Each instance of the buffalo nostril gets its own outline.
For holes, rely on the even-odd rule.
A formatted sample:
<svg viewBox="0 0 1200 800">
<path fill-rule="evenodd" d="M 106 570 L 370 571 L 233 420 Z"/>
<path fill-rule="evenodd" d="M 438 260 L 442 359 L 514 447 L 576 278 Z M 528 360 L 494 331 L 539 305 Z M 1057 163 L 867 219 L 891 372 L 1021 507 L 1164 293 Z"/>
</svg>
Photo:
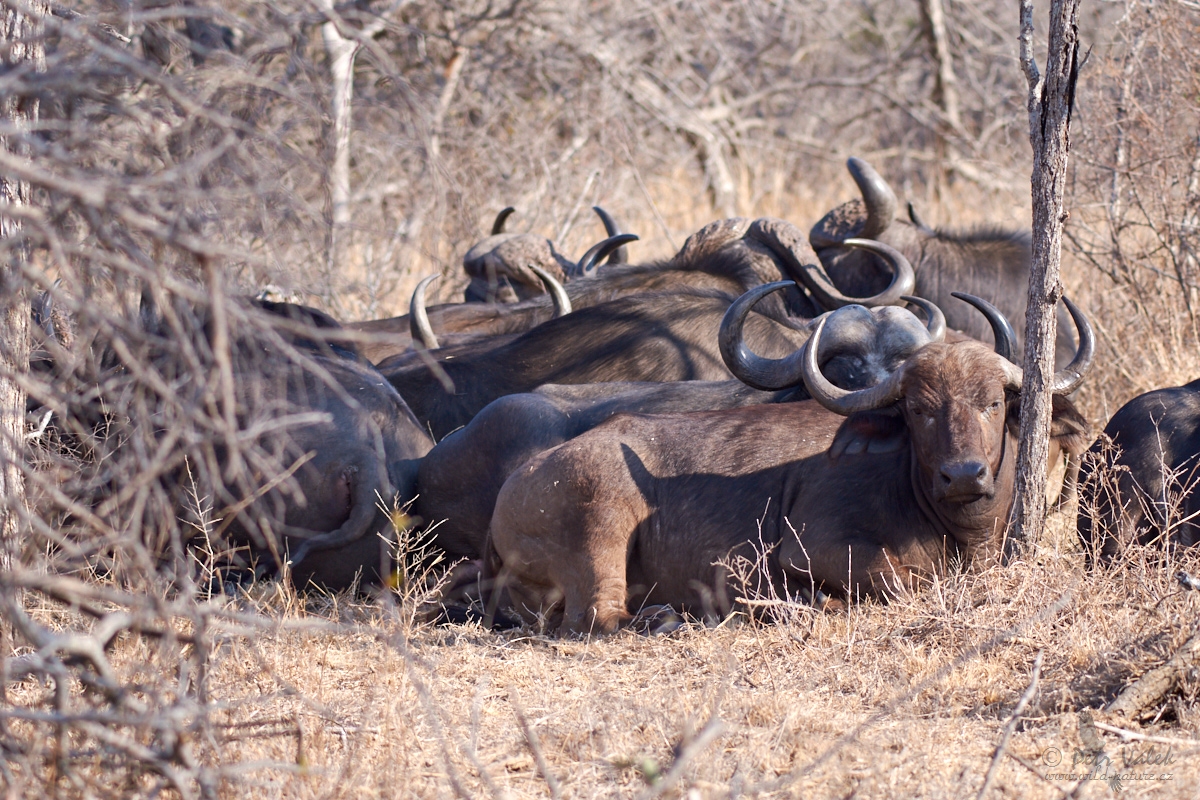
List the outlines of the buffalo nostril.
<svg viewBox="0 0 1200 800">
<path fill-rule="evenodd" d="M 986 464 L 972 460 L 973 461 L 957 462 L 944 465 L 940 471 L 942 481 L 944 486 L 949 489 L 972 490 L 978 491 L 987 480 L 988 469 Z"/>
</svg>

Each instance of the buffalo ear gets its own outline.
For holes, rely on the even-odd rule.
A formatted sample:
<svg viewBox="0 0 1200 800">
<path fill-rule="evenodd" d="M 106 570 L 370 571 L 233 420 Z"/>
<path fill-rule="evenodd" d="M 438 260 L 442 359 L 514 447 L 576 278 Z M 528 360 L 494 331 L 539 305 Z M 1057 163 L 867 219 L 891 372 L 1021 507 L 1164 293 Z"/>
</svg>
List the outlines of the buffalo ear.
<svg viewBox="0 0 1200 800">
<path fill-rule="evenodd" d="M 1055 440 L 1065 452 L 1078 456 L 1087 450 L 1093 437 L 1089 423 L 1066 396 L 1052 395 L 1052 415 L 1050 427 L 1050 438 Z M 1015 437 L 1019 437 L 1019 416 L 1020 400 L 1019 395 L 1013 395 L 1008 399 L 1006 424 L 1008 432 Z"/>
<path fill-rule="evenodd" d="M 1020 393 L 1006 390 L 1006 429 L 1007 433 L 1019 440 Z"/>
<path fill-rule="evenodd" d="M 1064 451 L 1073 455 L 1080 455 L 1088 449 L 1093 438 L 1091 427 L 1086 419 L 1066 396 L 1054 395 L 1053 399 L 1050 437 L 1055 440 Z"/>
<path fill-rule="evenodd" d="M 830 459 L 836 461 L 843 457 L 893 452 L 900 450 L 907 441 L 907 429 L 901 414 L 895 409 L 878 410 L 858 412 L 849 416 L 840 426 L 828 451 Z"/>
</svg>

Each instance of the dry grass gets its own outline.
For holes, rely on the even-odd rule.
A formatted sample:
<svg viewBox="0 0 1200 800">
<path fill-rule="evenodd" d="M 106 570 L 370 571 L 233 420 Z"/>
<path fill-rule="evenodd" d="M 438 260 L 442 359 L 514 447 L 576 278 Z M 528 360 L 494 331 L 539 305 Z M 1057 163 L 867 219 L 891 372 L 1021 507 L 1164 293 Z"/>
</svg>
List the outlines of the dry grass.
<svg viewBox="0 0 1200 800">
<path fill-rule="evenodd" d="M 964 797 L 978 792 L 1006 718 L 1028 684 L 1035 655 L 1045 652 L 1040 687 L 1010 744 L 990 796 L 1053 797 L 1074 790 L 1074 781 L 1045 780 L 1052 747 L 1062 752 L 1066 767 L 1087 742 L 1080 739 L 1078 709 L 1102 706 L 1128 681 L 1167 657 L 1194 628 L 1200 596 L 1178 591 L 1171 577 L 1177 568 L 1200 573 L 1200 553 L 1158 564 L 1161 554 L 1134 554 L 1126 566 L 1101 574 L 1087 574 L 1062 519 L 1047 540 L 1010 565 L 956 574 L 889 604 L 860 604 L 841 614 L 794 608 L 792 620 L 772 625 L 737 617 L 712 630 L 696 624 L 660 638 L 628 632 L 601 639 L 552 639 L 525 631 L 494 633 L 469 625 L 434 627 L 407 624 L 400 608 L 336 598 L 302 602 L 279 586 L 265 586 L 229 607 L 265 613 L 275 626 L 251 638 L 223 634 L 214 624 L 207 690 L 217 701 L 208 713 L 210 737 L 190 743 L 197 758 L 218 765 L 242 765 L 222 783 L 222 795 L 245 797 L 546 796 L 551 792 L 537 765 L 536 746 L 561 797 L 628 796 L 657 792 L 686 797 Z M 1159 756 L 1171 747 L 1171 781 L 1126 780 L 1122 796 L 1186 796 L 1200 781 L 1200 718 L 1195 701 L 1200 684 L 1192 675 L 1178 693 L 1147 713 L 1142 733 L 1192 742 L 1153 745 Z M 123 638 L 110 653 L 115 670 L 152 673 L 170 660 L 145 639 Z M 1105 753 L 1116 762 L 1150 752 L 1150 745 L 1101 732 Z M 9 786 L 18 796 L 34 794 L 46 776 L 15 773 Z M 9 688 L 11 703 L 22 707 L 46 689 L 27 681 Z M 44 606 L 35 611 L 46 624 L 66 625 L 66 610 Z M 1087 781 L 1076 796 L 1097 798 L 1110 792 L 1102 781 Z M 705 731 L 716 733 L 700 747 L 689 749 Z M 1131 726 L 1097 712 L 1096 721 Z"/>
</svg>

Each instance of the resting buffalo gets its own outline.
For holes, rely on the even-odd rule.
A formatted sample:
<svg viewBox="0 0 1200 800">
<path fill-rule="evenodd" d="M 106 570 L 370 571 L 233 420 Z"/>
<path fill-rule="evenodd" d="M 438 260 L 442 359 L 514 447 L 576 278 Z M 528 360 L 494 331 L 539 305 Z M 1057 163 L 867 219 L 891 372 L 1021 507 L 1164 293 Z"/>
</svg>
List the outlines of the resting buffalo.
<svg viewBox="0 0 1200 800">
<path fill-rule="evenodd" d="M 515 209 L 507 206 L 497 216 L 489 236 L 472 247 L 463 258 L 464 271 L 471 279 L 464 296 L 465 302 L 493 302 L 510 303 L 536 296 L 543 292 L 542 279 L 529 268 L 536 266 L 560 282 L 592 273 L 596 265 L 595 254 L 590 251 L 576 264 L 558 253 L 551 241 L 535 234 L 508 233 L 504 231 L 505 222 Z M 623 235 L 609 212 L 596 205 L 594 209 L 604 225 L 609 239 Z M 618 245 L 608 257 L 608 264 L 626 263 L 624 248 Z M 637 236 L 623 236 L 621 244 L 635 240 Z"/>
<path fill-rule="evenodd" d="M 1200 541 L 1200 495 L 1195 491 L 1200 454 L 1200 380 L 1182 386 L 1160 389 L 1134 397 L 1114 415 L 1084 461 L 1081 497 L 1078 519 L 1078 533 L 1090 557 L 1106 561 L 1119 553 L 1121 547 L 1130 543 L 1193 545 Z"/>
<path fill-rule="evenodd" d="M 345 329 L 352 332 L 362 352 L 373 364 L 400 353 L 416 345 L 431 349 L 439 346 L 438 341 L 464 341 L 509 333 L 519 333 L 571 310 L 571 303 L 556 273 L 562 275 L 562 270 L 544 268 L 544 258 L 542 266 L 533 261 L 525 262 L 519 273 L 522 281 L 526 275 L 539 282 L 545 294 L 537 294 L 527 302 L 474 302 L 475 297 L 468 297 L 467 302 L 446 304 L 425 309 L 425 290 L 436 275 L 423 279 L 414 292 L 408 315 L 376 320 L 347 323 Z M 598 261 L 636 236 L 622 234 L 603 241 L 587 251 L 571 274 L 593 275 Z M 512 245 L 518 251 L 531 248 L 526 241 L 522 246 Z M 516 258 L 515 252 L 504 252 L 504 258 Z M 430 314 L 438 324 L 430 324 Z"/>
<path fill-rule="evenodd" d="M 731 377 L 718 352 L 718 334 L 722 317 L 735 298 L 719 292 L 667 292 L 629 295 L 554 319 L 514 339 L 474 341 L 455 348 L 443 348 L 431 352 L 440 371 L 430 370 L 421 356 L 399 355 L 377 365 L 437 440 L 465 424 L 486 405 L 500 396 L 528 391 L 547 383 L 593 383 L 611 381 L 717 380 Z M 797 320 L 764 302 L 766 309 L 750 316 L 746 335 L 755 349 L 777 358 L 793 352 L 807 339 L 806 320 Z M 898 275 L 906 274 L 906 262 L 890 248 L 873 242 L 865 244 L 893 257 Z"/>
<path fill-rule="evenodd" d="M 296 469 L 277 489 L 256 486 L 226 487 L 232 507 L 240 509 L 231 518 L 227 534 L 233 541 L 250 541 L 262 558 L 274 556 L 263 535 L 268 527 L 283 539 L 276 552 L 291 561 L 293 579 L 300 585 L 311 582 L 336 591 L 349 587 L 357 576 L 363 584 L 377 584 L 390 573 L 392 522 L 382 507 L 405 503 L 415 497 L 418 462 L 432 446 L 432 441 L 389 383 L 372 367 L 342 358 L 313 355 L 294 364 L 282 358 L 236 375 L 238 402 L 264 419 L 247 418 L 247 424 L 314 411 L 321 418 L 274 430 L 257 438 L 259 447 L 275 454 L 281 469 Z M 246 496 L 258 498 L 242 509 Z"/>
<path fill-rule="evenodd" d="M 271 316 L 270 326 L 300 353 L 277 352 L 269 339 L 239 341 L 235 392 L 249 429 L 254 416 L 271 420 L 312 411 L 324 418 L 284 427 L 262 426 L 271 432 L 258 437 L 258 446 L 275 454 L 280 466 L 295 472 L 277 488 L 238 486 L 258 499 L 246 507 L 236 488 L 226 487 L 238 512 L 231 517 L 227 535 L 235 541 L 251 541 L 261 557 L 285 556 L 290 561 L 293 580 L 299 585 L 312 583 L 331 590 L 347 589 L 356 579 L 364 585 L 378 584 L 390 574 L 394 530 L 386 508 L 414 499 L 418 464 L 434 442 L 392 386 L 347 343 L 336 341 L 340 325 L 322 312 L 294 304 L 257 301 L 253 303 Z M 282 544 L 272 553 L 262 536 L 267 527 L 279 535 Z M 244 351 L 255 347 L 253 358 Z"/>
<path fill-rule="evenodd" d="M 454 556 L 480 556 L 497 494 L 507 477 L 530 457 L 588 431 L 620 412 L 661 413 L 722 409 L 808 398 L 801 382 L 799 353 L 777 360 L 762 359 L 741 347 L 741 326 L 754 302 L 784 286 L 779 282 L 751 290 L 730 307 L 722 323 L 720 335 L 728 367 L 736 375 L 759 388 L 752 388 L 741 380 L 658 383 L 608 383 L 544 386 L 532 392 L 504 396 L 487 405 L 467 426 L 444 437 L 422 461 L 418 477 L 419 495 L 415 510 L 422 519 L 435 523 L 436 543 Z M 881 381 L 915 350 L 932 340 L 940 342 L 945 332 L 943 316 L 936 306 L 920 301 L 929 318 L 928 329 L 909 312 L 893 305 L 871 310 L 855 305 L 829 313 L 818 361 L 835 384 L 844 388 L 865 388 Z"/>
<path fill-rule="evenodd" d="M 1018 358 L 1023 340 L 1031 257 L 1031 242 L 1029 232 L 982 228 L 962 233 L 933 229 L 920 222 L 910 208 L 911 221 L 898 218 L 899 202 L 889 184 L 867 162 L 852 157 L 846 164 L 861 193 L 863 199 L 850 201 L 831 211 L 812 228 L 809 238 L 818 258 L 838 287 L 848 294 L 869 294 L 888 283 L 887 267 L 866 251 L 846 249 L 843 245 L 848 236 L 883 241 L 900 251 L 912 262 L 916 275 L 915 294 L 930 300 L 946 309 L 948 326 L 987 343 L 990 333 L 984 321 L 950 300 L 951 291 L 960 291 L 989 298 L 1005 315 L 1018 321 Z M 1074 350 L 1066 314 L 1059 310 L 1056 361 L 1061 366 L 1070 359 Z"/>
<path fill-rule="evenodd" d="M 188 494 L 212 499 L 211 529 L 233 544 L 244 547 L 250 561 L 271 566 L 290 559 L 297 584 L 312 582 L 334 590 L 350 586 L 357 573 L 363 582 L 378 582 L 387 572 L 390 555 L 382 539 L 391 535 L 391 521 L 378 505 L 414 498 L 418 460 L 433 446 L 430 438 L 389 383 L 356 353 L 329 338 L 339 333 L 336 321 L 319 311 L 294 304 L 251 301 L 230 321 L 227 356 L 231 377 L 233 431 L 195 429 L 181 436 L 189 445 L 187 475 L 176 469 L 161 476 L 163 488 L 178 501 L 178 515 L 188 519 Z M 155 419 L 154 393 L 145 406 L 128 399 L 139 394 L 122 376 L 153 374 L 183 406 L 214 407 L 214 387 L 181 358 L 176 343 L 185 336 L 196 351 L 212 347 L 216 339 L 211 313 L 182 304 L 172 310 L 170 324 L 159 315 L 153 302 L 143 302 L 137 343 L 98 348 L 99 376 L 86 400 L 78 401 L 79 391 L 64 392 L 68 405 L 46 396 L 66 431 L 84 430 L 104 414 L 109 427 L 139 426 L 147 421 L 128 417 L 142 408 Z M 49 352 L 64 357 L 62 383 L 72 387 L 79 353 L 70 353 L 50 325 L 44 326 Z M 50 319 L 48 297 L 38 305 L 36 320 Z M 98 458 L 113 440 L 96 435 Z M 116 486 L 100 486 L 101 500 L 119 490 Z M 167 440 L 180 431 L 162 431 Z"/>
<path fill-rule="evenodd" d="M 973 341 L 927 344 L 879 386 L 858 391 L 837 390 L 820 372 L 815 359 L 824 326 L 819 323 L 805 357 L 804 380 L 815 400 L 688 414 L 622 415 L 529 461 L 503 485 L 490 526 L 486 578 L 499 578 L 526 620 L 545 613 L 560 632 L 611 631 L 632 617 L 630 611 L 648 603 L 696 609 L 732 593 L 720 560 L 741 554 L 749 557 L 760 540 L 769 550 L 762 578 L 782 596 L 821 591 L 849 598 L 880 596 L 942 571 L 950 558 L 969 560 L 998 551 L 1013 500 L 1021 369 Z M 1068 369 L 1054 376 L 1053 391 L 1061 396 L 1075 389 L 1090 366 L 1093 336 L 1082 313 L 1070 306 L 1081 335 L 1081 350 Z M 1068 401 L 1057 406 L 1051 435 L 1059 445 L 1078 452 L 1085 445 L 1085 423 Z"/>
<path fill-rule="evenodd" d="M 691 236 L 673 259 L 640 265 L 624 264 L 611 266 L 589 278 L 576 279 L 564 286 L 571 305 L 576 310 L 637 293 L 709 289 L 737 296 L 755 286 L 783 279 L 795 280 L 808 291 L 790 290 L 781 302 L 773 298 L 769 303 L 781 311 L 805 318 L 854 302 L 872 306 L 896 304 L 900 295 L 910 294 L 914 284 L 908 264 L 887 289 L 869 296 L 848 296 L 839 291 L 825 276 L 801 231 L 786 221 L 767 218 L 752 221 L 742 218 L 713 222 Z M 499 334 L 524 332 L 552 318 L 554 303 L 550 297 L 543 295 L 513 304 L 447 304 L 427 309 L 432 333 L 438 338 L 448 334 Z M 348 324 L 347 328 L 368 334 L 398 353 L 412 343 L 408 316 Z"/>
</svg>

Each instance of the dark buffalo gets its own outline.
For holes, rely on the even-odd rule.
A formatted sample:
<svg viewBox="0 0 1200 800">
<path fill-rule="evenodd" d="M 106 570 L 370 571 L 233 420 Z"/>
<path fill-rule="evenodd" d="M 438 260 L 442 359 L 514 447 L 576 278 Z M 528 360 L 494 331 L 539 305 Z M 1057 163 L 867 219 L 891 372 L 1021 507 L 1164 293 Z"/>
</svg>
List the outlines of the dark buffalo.
<svg viewBox="0 0 1200 800">
<path fill-rule="evenodd" d="M 422 519 L 435 523 L 436 543 L 453 555 L 476 558 L 481 554 L 496 497 L 507 477 L 532 456 L 588 431 L 616 414 L 634 412 L 653 414 L 730 408 L 807 399 L 807 392 L 800 384 L 799 353 L 786 359 L 770 360 L 741 352 L 734 343 L 726 360 L 731 372 L 759 386 L 754 389 L 739 380 L 660 383 L 609 383 L 543 386 L 533 392 L 508 395 L 489 403 L 467 426 L 446 436 L 421 462 L 418 483 L 420 490 L 416 511 Z M 865 388 L 881 381 L 916 349 L 945 335 L 941 312 L 930 304 L 923 304 L 929 317 L 928 330 L 908 311 L 892 306 L 871 310 L 851 305 L 829 314 L 818 360 L 834 384 L 844 388 Z M 778 282 L 752 290 L 729 309 L 721 328 L 721 341 L 741 342 L 741 326 L 751 306 L 767 293 L 782 288 Z"/>
<path fill-rule="evenodd" d="M 589 278 L 574 279 L 565 287 L 571 306 L 577 310 L 637 293 L 708 289 L 739 296 L 752 287 L 784 279 L 795 280 L 808 291 L 792 290 L 781 300 L 771 299 L 771 305 L 805 319 L 854 302 L 870 306 L 896 304 L 901 295 L 912 294 L 913 280 L 908 267 L 880 292 L 852 298 L 839 291 L 821 270 L 817 259 L 801 231 L 785 221 L 768 218 L 753 220 L 739 218 L 711 223 L 690 237 L 675 257 L 658 263 L 613 265 Z M 433 335 L 523 333 L 553 317 L 554 301 L 544 294 L 524 301 L 510 304 L 452 303 L 427 309 Z M 347 324 L 348 328 L 390 344 L 393 354 L 407 348 L 412 342 L 408 315 L 384 320 Z"/>
<path fill-rule="evenodd" d="M 547 383 L 594 383 L 614 381 L 720 380 L 732 377 L 718 352 L 718 333 L 723 315 L 735 298 L 719 292 L 679 292 L 629 295 L 557 318 L 513 339 L 473 341 L 458 347 L 396 356 L 377 365 L 437 440 L 464 425 L 490 402 L 503 395 L 527 392 Z M 807 338 L 806 321 L 789 316 L 783 308 L 764 303 L 767 308 L 750 316 L 747 337 L 754 349 L 774 358 L 793 353 Z M 903 257 L 881 243 L 865 242 L 858 246 L 871 247 L 894 261 L 898 283 L 911 273 Z M 872 300 L 891 300 L 896 288 L 892 286 Z"/>
<path fill-rule="evenodd" d="M 508 206 L 498 214 L 489 236 L 472 247 L 463 258 L 464 270 L 471 280 L 463 296 L 466 302 L 493 302 L 510 303 L 536 296 L 543 292 L 543 279 L 529 267 L 537 267 L 561 283 L 580 276 L 591 276 L 598 261 L 596 254 L 607 249 L 602 242 L 575 263 L 558 253 L 551 241 L 535 234 L 508 233 L 504 231 L 506 220 L 515 210 Z M 626 263 L 623 244 L 636 240 L 636 235 L 622 235 L 613 217 L 601 207 L 595 205 L 594 210 L 604 224 L 609 240 L 620 236 L 620 244 L 608 256 L 608 264 Z"/>
<path fill-rule="evenodd" d="M 282 468 L 295 471 L 279 487 L 268 489 L 255 485 L 240 487 L 242 495 L 257 498 L 247 506 L 236 489 L 230 492 L 231 507 L 240 509 L 228 519 L 228 536 L 235 541 L 249 541 L 260 557 L 289 559 L 293 580 L 299 585 L 310 583 L 335 591 L 347 588 L 357 581 L 362 585 L 379 584 L 390 574 L 394 529 L 388 510 L 415 498 L 418 464 L 434 442 L 389 382 L 348 343 L 337 340 L 341 325 L 323 312 L 295 304 L 254 301 L 269 317 L 270 327 L 281 335 L 281 342 L 253 338 L 239 343 L 235 381 L 238 404 L 245 410 L 247 429 L 256 421 L 271 432 L 258 437 L 259 448 L 272 452 Z M 268 421 L 308 412 L 321 418 L 275 429 Z M 276 544 L 267 543 L 266 531 L 279 535 Z M 276 350 L 282 344 L 296 349 L 290 352 Z M 255 348 L 253 358 L 244 351 Z"/>
<path fill-rule="evenodd" d="M 163 486 L 178 498 L 180 516 L 189 517 L 187 494 L 211 498 L 214 506 L 206 531 L 240 547 L 234 565 L 248 561 L 272 568 L 291 560 L 294 580 L 337 590 L 350 586 L 357 577 L 362 583 L 377 583 L 389 573 L 392 522 L 379 504 L 405 503 L 415 497 L 417 466 L 433 442 L 391 385 L 351 347 L 337 340 L 340 325 L 322 311 L 292 304 L 248 300 L 229 329 L 228 365 L 231 370 L 235 453 L 225 433 L 207 431 L 188 457 L 193 469 L 163 475 Z M 49 397 L 66 432 L 113 425 L 113 408 L 129 415 L 140 406 L 105 394 L 129 386 L 121 375 L 154 373 L 170 384 L 178 400 L 200 408 L 212 403 L 212 387 L 180 360 L 174 342 L 186 335 L 197 349 L 214 346 L 214 323 L 210 311 L 179 304 L 168 326 L 151 298 L 143 301 L 137 346 L 97 347 L 100 378 L 78 403 L 72 391 L 65 407 Z M 46 365 L 71 382 L 81 356 L 58 338 L 55 326 L 45 325 L 47 352 L 64 360 Z M 51 319 L 48 296 L 35 308 L 36 321 Z M 103 498 L 119 489 L 110 485 L 99 489 Z"/>
<path fill-rule="evenodd" d="M 1128 543 L 1193 545 L 1200 541 L 1200 494 L 1195 491 L 1200 463 L 1200 380 L 1182 386 L 1158 389 L 1133 398 L 1114 415 L 1084 461 L 1078 533 L 1090 557 L 1108 561 Z"/>
<path fill-rule="evenodd" d="M 258 437 L 258 446 L 274 455 L 282 469 L 295 471 L 277 489 L 258 486 L 226 487 L 231 507 L 239 510 L 228 518 L 227 534 L 231 540 L 251 542 L 256 553 L 269 560 L 278 555 L 291 561 L 293 579 L 300 585 L 311 583 L 335 590 L 347 588 L 357 579 L 363 584 L 377 584 L 389 574 L 394 533 L 390 516 L 382 506 L 402 505 L 415 497 L 418 464 L 433 442 L 393 388 L 373 367 L 345 359 L 314 355 L 291 364 L 280 358 L 252 372 L 239 372 L 236 378 L 239 403 L 257 412 L 245 422 L 270 430 L 269 420 L 294 415 L 317 417 Z M 272 546 L 265 535 L 268 529 L 280 537 Z M 245 496 L 258 498 L 244 508 Z"/>
<path fill-rule="evenodd" d="M 648 603 L 699 609 L 734 595 L 719 561 L 737 555 L 752 557 L 759 542 L 769 549 L 762 575 L 782 597 L 820 591 L 844 597 L 881 596 L 943 571 L 949 559 L 969 560 L 998 552 L 1013 499 L 1021 370 L 978 342 L 930 343 L 881 384 L 851 393 L 832 386 L 815 363 L 823 327 L 819 323 L 805 357 L 805 383 L 816 400 L 690 414 L 622 415 L 527 462 L 501 489 L 490 528 L 487 577 L 503 580 L 519 613 L 530 619 L 546 613 L 560 632 L 611 631 L 630 618 L 630 611 Z M 1061 395 L 1074 390 L 1089 367 L 1093 340 L 1085 317 L 1072 307 L 1083 345 L 1070 369 L 1054 376 L 1053 391 Z M 1051 435 L 1058 445 L 1079 452 L 1086 442 L 1085 422 L 1068 402 L 1057 406 Z"/>
<path fill-rule="evenodd" d="M 809 238 L 818 258 L 838 287 L 848 294 L 869 294 L 888 283 L 887 266 L 866 251 L 845 249 L 846 238 L 858 237 L 885 242 L 900 251 L 912 262 L 916 275 L 915 294 L 930 300 L 946 309 L 948 326 L 987 343 L 991 341 L 989 328 L 980 317 L 950 300 L 952 290 L 989 298 L 1006 316 L 1018 321 L 1018 358 L 1023 340 L 1031 255 L 1030 232 L 983 228 L 962 233 L 933 229 L 920 222 L 910 208 L 910 220 L 898 218 L 899 202 L 889 184 L 866 162 L 852 157 L 846 164 L 862 195 L 862 199 L 849 201 L 830 212 L 811 229 Z M 1067 315 L 1060 310 L 1055 359 L 1060 366 L 1069 361 L 1074 351 Z"/>
<path fill-rule="evenodd" d="M 410 301 L 409 321 L 411 341 L 415 349 L 434 350 L 446 345 L 459 345 L 487 338 L 513 334 L 462 333 L 446 334 L 440 339 L 433 330 L 429 320 L 426 306 L 425 295 L 428 285 L 440 276 L 432 275 L 419 282 Z M 548 273 L 532 263 L 528 269 L 543 282 L 547 294 L 551 299 L 553 311 L 553 318 L 564 316 L 573 310 L 569 296 L 561 283 Z M 381 351 L 373 347 L 372 354 L 376 354 Z M 383 359 L 373 359 L 376 362 Z"/>
<path fill-rule="evenodd" d="M 487 340 L 431 351 L 442 374 L 431 371 L 418 355 L 401 354 L 377 365 L 437 440 L 469 422 L 487 404 L 504 395 L 527 392 L 547 383 L 581 384 L 614 381 L 718 380 L 731 377 L 716 348 L 721 317 L 735 298 L 719 293 L 689 293 L 655 293 L 622 298 L 549 321 L 516 338 L 502 337 L 500 344 Z M 747 336 L 758 350 L 776 358 L 795 351 L 809 335 L 801 324 L 754 313 L 747 322 Z"/>
<path fill-rule="evenodd" d="M 467 302 L 442 305 L 426 310 L 425 293 L 429 283 L 439 276 L 429 276 L 419 283 L 410 302 L 410 314 L 386 319 L 348 323 L 344 327 L 353 334 L 359 348 L 373 364 L 417 346 L 433 349 L 439 346 L 439 342 L 464 342 L 489 336 L 523 332 L 544 321 L 570 312 L 572 304 L 562 285 L 562 269 L 546 269 L 543 258 L 541 266 L 533 260 L 524 262 L 519 272 L 508 270 L 523 280 L 528 276 L 537 281 L 544 294 L 538 293 L 528 303 L 492 302 L 474 302 L 478 298 L 468 297 Z M 622 234 L 603 241 L 587 251 L 577 266 L 566 274 L 592 276 L 599 259 L 617 250 L 635 236 Z M 531 248 L 528 242 L 512 244 L 517 251 Z M 517 258 L 516 252 L 504 252 L 504 258 Z M 430 324 L 430 313 L 437 321 L 437 325 Z"/>
</svg>

